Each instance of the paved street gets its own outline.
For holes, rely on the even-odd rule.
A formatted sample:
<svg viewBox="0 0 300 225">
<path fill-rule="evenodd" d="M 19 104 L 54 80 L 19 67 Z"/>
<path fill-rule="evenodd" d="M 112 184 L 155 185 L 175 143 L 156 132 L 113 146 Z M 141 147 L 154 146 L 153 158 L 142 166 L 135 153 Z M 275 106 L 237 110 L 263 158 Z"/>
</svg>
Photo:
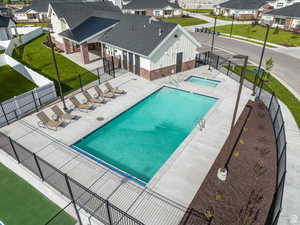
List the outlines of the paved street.
<svg viewBox="0 0 300 225">
<path fill-rule="evenodd" d="M 265 58 L 263 62 L 264 63 L 266 58 L 267 59 L 273 56 L 274 62 L 273 74 L 280 79 L 283 83 L 288 85 L 297 96 L 300 100 L 300 59 L 295 57 L 288 51 L 286 52 L 282 49 L 273 49 L 267 48 L 265 54 Z M 251 61 L 256 64 L 260 64 L 259 63 L 262 47 L 258 46 L 248 43 L 226 38 L 216 37 L 215 40 L 215 47 L 228 51 L 234 54 L 244 54 L 249 56 Z M 211 40 L 212 36 L 207 34 L 190 32 L 194 37 L 202 43 L 206 45 L 211 46 Z"/>
</svg>

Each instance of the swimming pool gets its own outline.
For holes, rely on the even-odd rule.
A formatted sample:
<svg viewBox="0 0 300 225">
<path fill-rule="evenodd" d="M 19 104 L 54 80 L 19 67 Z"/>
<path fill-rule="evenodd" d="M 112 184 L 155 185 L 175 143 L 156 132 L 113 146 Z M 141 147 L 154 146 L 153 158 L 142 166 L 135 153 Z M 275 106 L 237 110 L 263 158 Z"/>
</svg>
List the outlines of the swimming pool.
<svg viewBox="0 0 300 225">
<path fill-rule="evenodd" d="M 205 78 L 194 76 L 192 76 L 187 79 L 186 80 L 186 81 L 202 85 L 204 86 L 215 87 L 221 82 L 217 80 L 213 80 Z"/>
<path fill-rule="evenodd" d="M 75 148 L 81 149 L 101 160 L 145 182 L 149 181 L 168 159 L 171 155 L 196 125 L 206 114 L 218 99 L 202 95 L 195 94 L 172 88 L 163 87 L 112 120 L 89 135 L 74 144 Z"/>
</svg>

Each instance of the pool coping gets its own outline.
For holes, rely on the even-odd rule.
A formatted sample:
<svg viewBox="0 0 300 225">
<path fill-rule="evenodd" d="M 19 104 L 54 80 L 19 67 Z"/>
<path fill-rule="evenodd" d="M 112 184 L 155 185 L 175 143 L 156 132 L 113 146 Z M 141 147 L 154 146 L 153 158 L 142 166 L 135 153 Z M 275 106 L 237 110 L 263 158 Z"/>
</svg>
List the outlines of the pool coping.
<svg viewBox="0 0 300 225">
<path fill-rule="evenodd" d="M 195 78 L 199 78 L 205 80 L 213 81 L 219 83 L 215 86 L 212 87 L 214 88 L 216 87 L 223 81 L 211 79 L 195 75 L 191 75 L 187 77 L 183 80 L 185 82 L 189 82 L 191 81 L 188 81 L 189 79 L 193 77 Z M 203 86 L 210 87 L 211 87 L 213 86 L 201 85 Z M 193 83 L 195 84 L 202 85 L 200 84 L 192 82 L 190 83 Z"/>
<path fill-rule="evenodd" d="M 107 121 L 77 140 L 72 143 L 72 144 L 68 146 L 68 150 L 72 150 L 77 152 L 90 159 L 112 170 L 138 184 L 145 187 L 145 186 L 149 187 L 152 182 L 153 179 L 160 171 L 170 159 L 177 151 L 180 147 L 197 127 L 197 125 L 192 129 L 188 135 L 174 151 L 152 177 L 148 182 L 146 182 L 120 169 L 101 159 L 74 145 L 76 143 L 95 132 L 99 129 L 129 110 L 141 102 L 149 97 L 156 92 L 164 88 L 169 88 L 190 93 L 204 96 L 210 98 L 214 99 L 217 101 L 215 103 L 205 115 L 202 120 L 206 120 L 206 117 L 220 100 L 220 98 L 190 91 L 185 89 L 172 86 L 167 84 L 164 84 L 156 88 L 140 98 L 139 100 L 134 103 L 130 105 L 120 112 L 108 118 Z"/>
</svg>

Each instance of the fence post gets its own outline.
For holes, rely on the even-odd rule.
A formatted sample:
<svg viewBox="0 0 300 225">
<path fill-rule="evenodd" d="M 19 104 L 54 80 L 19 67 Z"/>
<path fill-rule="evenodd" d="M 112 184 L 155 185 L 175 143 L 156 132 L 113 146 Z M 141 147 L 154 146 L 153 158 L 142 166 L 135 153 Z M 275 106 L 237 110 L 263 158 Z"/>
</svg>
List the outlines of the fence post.
<svg viewBox="0 0 300 225">
<path fill-rule="evenodd" d="M 115 79 L 115 68 L 114 61 L 114 57 L 112 55 L 112 70 L 113 76 Z"/>
<path fill-rule="evenodd" d="M 276 121 L 278 114 L 280 110 L 280 106 L 278 104 L 278 109 L 277 110 L 274 118 L 272 122 L 272 123 L 274 127 L 274 122 Z"/>
<path fill-rule="evenodd" d="M 272 96 L 268 107 L 268 111 L 270 111 L 270 110 L 274 96 L 274 92 L 272 92 Z"/>
<path fill-rule="evenodd" d="M 76 203 L 74 199 L 73 195 L 69 181 L 67 174 L 64 174 L 67 186 L 71 199 L 72 203 L 73 203 L 74 209 L 76 213 L 78 220 L 79 224 L 82 225 L 82 222 L 77 208 Z"/>
<path fill-rule="evenodd" d="M 33 153 L 34 158 L 38 169 L 40 174 L 40 176 L 43 182 L 45 180 L 43 174 L 39 163 L 37 159 L 37 157 L 35 153 Z"/>
<path fill-rule="evenodd" d="M 108 216 L 109 224 L 112 225 L 111 213 L 110 212 L 109 202 L 110 201 L 106 200 L 105 199 L 106 205 Z"/>
<path fill-rule="evenodd" d="M 191 211 L 192 213 L 191 209 L 188 209 L 187 212 L 188 214 L 186 218 L 183 223 L 183 225 L 186 225 L 191 215 Z"/>
<path fill-rule="evenodd" d="M 98 78 L 99 86 L 101 84 L 99 70 L 99 68 L 96 69 Z"/>
<path fill-rule="evenodd" d="M 81 75 L 79 74 L 78 76 L 80 85 L 81 91 L 83 91 L 82 80 L 81 79 Z"/>
<path fill-rule="evenodd" d="M 18 97 L 14 96 L 14 102 L 17 110 L 19 111 L 20 115 L 22 115 L 22 112 L 18 103 L 17 98 Z M 18 117 L 17 116 L 17 118 L 18 118 Z"/>
<path fill-rule="evenodd" d="M 8 125 L 9 123 L 9 122 L 3 107 L 2 103 L 0 103 L 1 108 L 5 119 L 7 123 Z"/>
<path fill-rule="evenodd" d="M 218 54 L 216 66 L 216 70 L 218 70 L 219 62 L 219 60 L 220 56 Z"/>
<path fill-rule="evenodd" d="M 35 99 L 34 92 L 32 90 L 31 92 L 34 102 L 36 110 L 37 112 L 38 110 L 37 104 Z"/>
<path fill-rule="evenodd" d="M 16 151 L 11 138 L 9 137 L 8 136 L 10 144 L 16 157 L 16 159 L 18 162 L 19 164 L 20 162 L 20 160 L 18 155 Z"/>
<path fill-rule="evenodd" d="M 227 73 L 227 76 L 229 76 L 229 72 L 231 67 L 231 61 L 229 61 Z"/>
<path fill-rule="evenodd" d="M 276 138 L 276 143 L 278 143 L 278 139 L 280 135 L 280 133 L 281 133 L 284 126 L 284 122 L 283 122 L 279 130 L 278 134 Z"/>
</svg>

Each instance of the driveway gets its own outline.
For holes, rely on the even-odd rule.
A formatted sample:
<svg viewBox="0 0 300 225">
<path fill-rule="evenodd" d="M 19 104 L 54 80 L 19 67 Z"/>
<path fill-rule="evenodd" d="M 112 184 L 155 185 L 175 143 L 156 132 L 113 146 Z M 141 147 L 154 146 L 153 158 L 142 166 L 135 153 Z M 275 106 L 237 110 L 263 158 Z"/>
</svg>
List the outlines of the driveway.
<svg viewBox="0 0 300 225">
<path fill-rule="evenodd" d="M 271 57 L 274 59 L 274 63 L 273 74 L 281 81 L 300 99 L 300 59 L 293 56 L 290 52 L 283 49 L 276 49 L 266 48 L 263 64 L 265 60 Z M 259 64 L 260 57 L 262 49 L 262 46 L 253 45 L 253 44 L 240 41 L 233 39 L 219 37 L 215 37 L 215 47 L 229 52 L 233 54 L 244 54 L 250 56 L 250 61 L 255 64 Z M 205 45 L 211 46 L 211 40 L 212 36 L 207 34 L 201 33 L 197 33 L 191 32 L 192 35 L 200 42 Z M 298 50 L 294 50 L 295 54 L 300 51 Z"/>
</svg>

